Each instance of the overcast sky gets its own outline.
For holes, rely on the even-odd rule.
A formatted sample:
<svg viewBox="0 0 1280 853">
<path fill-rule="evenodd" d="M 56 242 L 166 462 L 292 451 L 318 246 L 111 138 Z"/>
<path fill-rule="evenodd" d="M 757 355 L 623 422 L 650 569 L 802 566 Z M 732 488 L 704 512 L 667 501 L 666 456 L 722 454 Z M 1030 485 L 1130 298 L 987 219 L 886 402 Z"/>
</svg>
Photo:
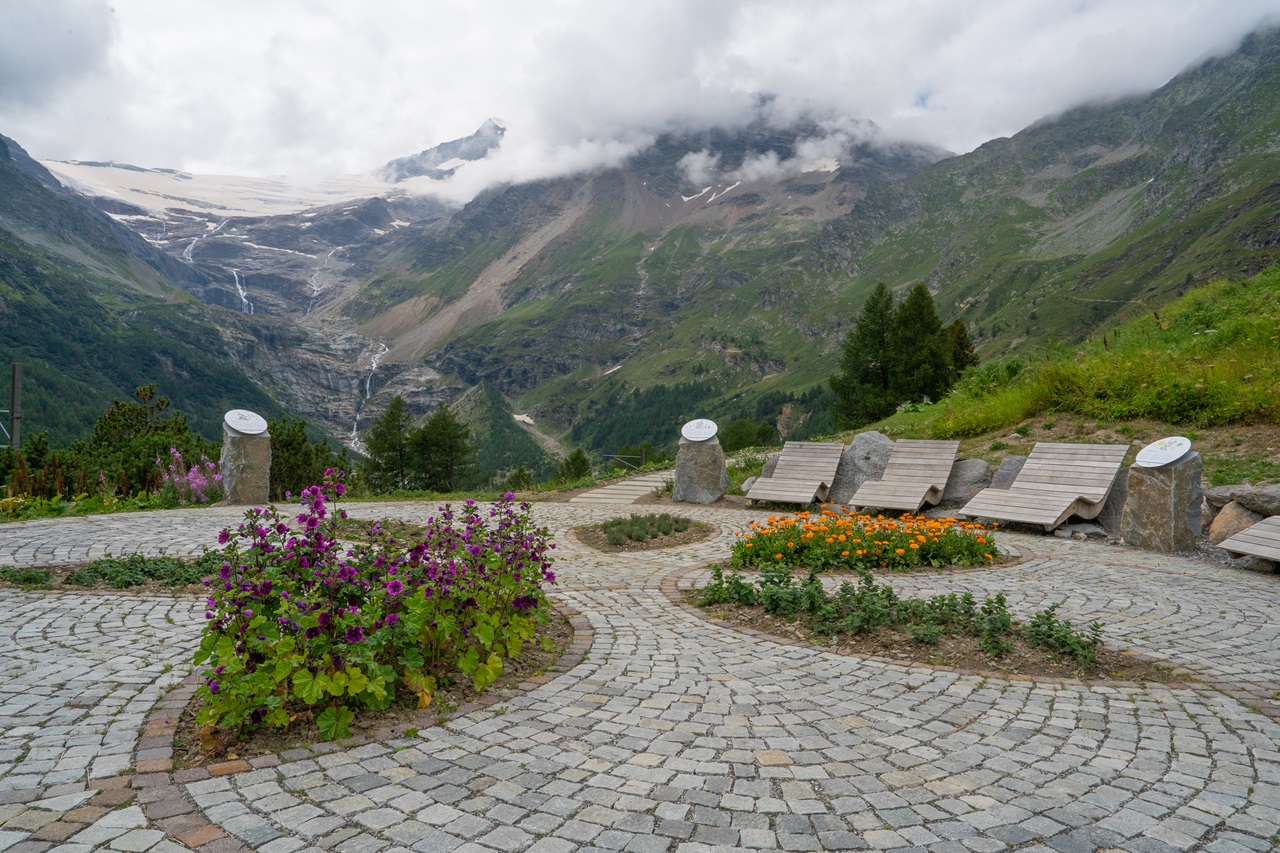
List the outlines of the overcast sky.
<svg viewBox="0 0 1280 853">
<path fill-rule="evenodd" d="M 204 173 L 259 175 L 369 172 L 387 160 L 472 132 L 490 115 L 508 125 L 503 168 L 507 177 L 541 176 L 617 159 L 668 128 L 740 123 L 766 94 L 782 117 L 803 111 L 875 121 L 889 137 L 922 140 L 960 153 L 1085 100 L 1153 89 L 1199 59 L 1233 50 L 1244 35 L 1264 24 L 1280 24 L 1280 0 L 622 0 L 112 0 L 0 0 L 0 130 L 40 159 L 106 160 Z"/>
</svg>

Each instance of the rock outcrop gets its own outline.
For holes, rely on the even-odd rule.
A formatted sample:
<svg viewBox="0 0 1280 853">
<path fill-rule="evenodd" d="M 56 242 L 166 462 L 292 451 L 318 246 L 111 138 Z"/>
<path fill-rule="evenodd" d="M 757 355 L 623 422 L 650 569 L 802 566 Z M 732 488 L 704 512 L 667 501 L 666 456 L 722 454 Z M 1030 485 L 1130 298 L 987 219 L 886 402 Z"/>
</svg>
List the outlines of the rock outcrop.
<svg viewBox="0 0 1280 853">
<path fill-rule="evenodd" d="M 953 507 L 960 507 L 969 502 L 977 493 L 992 485 L 994 470 L 990 464 L 980 459 L 960 459 L 953 464 L 951 472 L 946 484 L 940 506 Z"/>
<path fill-rule="evenodd" d="M 880 432 L 870 431 L 857 434 L 849 447 L 843 453 L 828 495 L 828 500 L 833 503 L 847 504 L 862 484 L 869 480 L 879 479 L 883 474 L 894 445 L 893 440 Z"/>
<path fill-rule="evenodd" d="M 1225 505 L 1214 518 L 1209 530 L 1209 540 L 1216 546 L 1228 538 L 1257 523 L 1267 517 L 1246 507 L 1240 503 L 1233 501 Z"/>
</svg>

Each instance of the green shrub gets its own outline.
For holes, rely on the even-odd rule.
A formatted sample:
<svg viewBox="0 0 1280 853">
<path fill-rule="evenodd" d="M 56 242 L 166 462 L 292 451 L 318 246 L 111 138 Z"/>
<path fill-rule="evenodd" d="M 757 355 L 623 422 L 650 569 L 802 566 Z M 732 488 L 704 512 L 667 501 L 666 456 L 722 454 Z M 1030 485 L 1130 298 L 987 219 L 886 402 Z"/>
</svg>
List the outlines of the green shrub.
<svg viewBox="0 0 1280 853">
<path fill-rule="evenodd" d="M 205 667 L 198 723 L 241 729 L 263 725 L 285 727 L 310 708 L 320 736 L 331 740 L 348 736 L 357 708 L 386 709 L 400 690 L 427 708 L 439 687 L 462 677 L 479 692 L 501 675 L 504 659 L 518 657 L 547 609 L 543 585 L 554 582 L 546 530 L 533 526 L 527 503 L 517 507 L 506 497 L 486 510 L 470 499 L 457 511 L 446 505 L 424 522 L 427 531 L 419 542 L 401 543 L 376 529 L 355 546 L 340 543 L 336 533 L 345 513 L 329 507 L 345 490 L 340 480 L 303 489 L 301 515 L 250 509 L 238 531 L 224 530 L 219 539 L 225 547 L 212 582 L 204 631 L 194 664 Z"/>
</svg>

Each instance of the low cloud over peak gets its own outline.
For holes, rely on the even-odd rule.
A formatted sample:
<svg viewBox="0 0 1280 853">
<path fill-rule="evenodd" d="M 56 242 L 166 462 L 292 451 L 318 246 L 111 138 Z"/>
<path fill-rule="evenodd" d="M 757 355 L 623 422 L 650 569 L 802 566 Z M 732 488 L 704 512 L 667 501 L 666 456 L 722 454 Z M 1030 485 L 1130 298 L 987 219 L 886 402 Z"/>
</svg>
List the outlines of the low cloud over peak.
<svg viewBox="0 0 1280 853">
<path fill-rule="evenodd" d="M 490 115 L 501 115 L 508 130 L 499 149 L 456 169 L 449 183 L 460 198 L 494 182 L 535 179 L 614 164 L 665 134 L 747 126 L 765 113 L 775 125 L 823 115 L 848 126 L 825 129 L 787 157 L 764 154 L 743 163 L 716 162 L 713 149 L 684 164 L 691 178 L 716 173 L 721 180 L 807 167 L 855 140 L 912 140 L 959 152 L 1085 101 L 1153 89 L 1195 61 L 1232 50 L 1246 33 L 1276 19 L 1274 0 L 1117 0 L 1103 4 L 1070 0 L 946 0 L 772 3 L 767 0 L 658 0 L 620 5 L 571 0 L 540 4 L 501 0 L 431 3 L 379 0 L 357 5 L 287 0 L 178 4 L 157 0 L 7 0 L 0 4 L 0 129 L 42 159 L 110 160 L 208 173 L 272 174 L 370 173 L 386 162 L 471 133 Z"/>
</svg>

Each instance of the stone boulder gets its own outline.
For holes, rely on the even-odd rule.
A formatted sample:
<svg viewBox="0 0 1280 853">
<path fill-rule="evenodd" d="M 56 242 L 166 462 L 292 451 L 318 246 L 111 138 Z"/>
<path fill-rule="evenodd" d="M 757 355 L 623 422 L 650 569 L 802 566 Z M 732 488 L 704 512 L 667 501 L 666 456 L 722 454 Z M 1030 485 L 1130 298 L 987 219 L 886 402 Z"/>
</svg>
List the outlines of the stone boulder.
<svg viewBox="0 0 1280 853">
<path fill-rule="evenodd" d="M 741 486 L 741 491 L 744 495 L 750 491 L 750 490 L 760 478 L 756 476 L 752 476 L 745 479 Z"/>
<path fill-rule="evenodd" d="M 1120 469 L 1117 473 L 1099 514 L 1094 518 L 1094 523 L 1101 527 L 1113 536 L 1119 537 L 1121 533 L 1121 521 L 1128 494 L 1129 468 L 1125 467 Z"/>
<path fill-rule="evenodd" d="M 672 501 L 705 504 L 713 503 L 724 495 L 728 487 L 728 478 L 724 452 L 718 440 L 714 437 L 704 441 L 690 441 L 682 437 L 679 442 L 672 496 Z"/>
<path fill-rule="evenodd" d="M 946 484 L 940 506 L 960 507 L 967 503 L 979 492 L 992 484 L 995 469 L 983 459 L 961 459 L 954 463 Z"/>
<path fill-rule="evenodd" d="M 1016 455 L 1010 455 L 1003 459 L 992 477 L 991 488 L 1006 490 L 1010 488 L 1027 460 L 1028 456 Z"/>
<path fill-rule="evenodd" d="M 828 501 L 833 503 L 848 504 L 853 495 L 865 481 L 881 479 L 894 445 L 893 440 L 876 430 L 857 434 L 851 444 L 843 453 L 828 494 Z"/>
<path fill-rule="evenodd" d="M 270 434 L 266 432 L 254 435 L 246 434 L 233 429 L 224 423 L 224 435 L 220 464 L 225 501 L 230 505 L 266 506 L 269 502 L 271 457 Z"/>
<path fill-rule="evenodd" d="M 1210 526 L 1209 539 L 1216 546 L 1226 539 L 1268 517 L 1249 509 L 1240 503 L 1233 501 L 1227 504 L 1218 512 Z"/>
<path fill-rule="evenodd" d="M 763 466 L 760 477 L 766 478 L 772 477 L 776 468 L 780 457 L 780 453 L 775 453 L 768 456 Z"/>
<path fill-rule="evenodd" d="M 1203 499 L 1201 480 L 1203 465 L 1199 453 L 1191 452 L 1174 462 L 1157 468 L 1131 467 L 1127 479 L 1128 494 L 1121 517 L 1120 534 L 1126 544 L 1164 553 L 1193 550 L 1202 527 L 1200 515 Z"/>
<path fill-rule="evenodd" d="M 1242 484 L 1216 487 L 1207 491 L 1205 496 L 1209 504 L 1217 509 L 1233 502 L 1238 503 L 1247 510 L 1266 516 L 1280 515 L 1280 484 L 1260 486 Z"/>
</svg>

